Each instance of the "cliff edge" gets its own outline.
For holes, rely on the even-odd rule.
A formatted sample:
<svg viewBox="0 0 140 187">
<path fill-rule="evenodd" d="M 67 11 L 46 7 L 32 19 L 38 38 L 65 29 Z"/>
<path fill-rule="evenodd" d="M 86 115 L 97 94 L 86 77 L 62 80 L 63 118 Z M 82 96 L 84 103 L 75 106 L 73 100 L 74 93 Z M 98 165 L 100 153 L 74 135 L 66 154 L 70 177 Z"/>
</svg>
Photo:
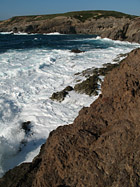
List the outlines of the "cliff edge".
<svg viewBox="0 0 140 187">
<path fill-rule="evenodd" d="M 14 17 L 4 21 L 0 22 L 0 32 L 8 32 L 12 31 L 15 33 L 19 32 L 34 33 L 47 33 L 58 32 L 64 34 L 89 34 L 98 35 L 102 37 L 106 37 L 115 40 L 121 40 L 140 43 L 140 17 L 130 15 L 119 12 L 111 11 L 103 11 L 99 10 L 101 11 L 88 11 L 70 12 L 62 14 L 47 15 L 29 16 L 24 16 Z"/>
<path fill-rule="evenodd" d="M 69 187 L 86 187 L 101 187 L 105 186 L 112 187 L 122 186 L 125 187 L 140 186 L 140 107 L 140 49 L 136 49 L 131 52 L 126 59 L 121 62 L 119 67 L 114 68 L 105 78 L 102 88 L 102 93 L 96 101 L 92 103 L 90 107 L 84 108 L 80 111 L 78 116 L 72 124 L 60 127 L 50 133 L 50 135 L 46 142 L 42 147 L 39 155 L 34 159 L 32 163 L 24 163 L 7 172 L 4 177 L 0 181 L 0 186 L 3 187 Z"/>
</svg>

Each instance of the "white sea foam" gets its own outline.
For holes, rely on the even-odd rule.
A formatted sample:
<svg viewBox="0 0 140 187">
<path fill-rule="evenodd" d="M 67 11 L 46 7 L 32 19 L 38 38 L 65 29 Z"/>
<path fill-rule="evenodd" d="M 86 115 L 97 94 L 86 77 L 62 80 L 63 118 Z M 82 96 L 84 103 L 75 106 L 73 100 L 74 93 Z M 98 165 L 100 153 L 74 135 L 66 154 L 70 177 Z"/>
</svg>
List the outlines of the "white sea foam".
<svg viewBox="0 0 140 187">
<path fill-rule="evenodd" d="M 8 34 L 13 34 L 13 31 L 9 31 L 11 32 L 0 32 L 0 34 L 5 34 L 3 35 Z"/>
<path fill-rule="evenodd" d="M 76 73 L 92 67 L 100 67 L 106 63 L 111 63 L 116 56 L 121 53 L 126 53 L 139 46 L 138 44 L 133 44 L 127 43 L 125 45 L 121 43 L 117 47 L 110 47 L 107 49 L 96 49 L 88 51 L 87 52 L 78 54 L 72 53 L 68 50 L 53 50 L 39 49 L 17 50 L 10 50 L 4 53 L 0 54 L 0 80 L 1 78 L 0 87 L 0 176 L 9 169 L 22 162 L 27 161 L 31 161 L 35 155 L 39 152 L 39 147 L 46 139 L 49 135 L 50 131 L 61 125 L 72 123 L 74 119 L 78 114 L 78 111 L 84 106 L 89 106 L 92 101 L 98 97 L 90 97 L 86 95 L 81 95 L 73 91 L 69 93 L 66 98 L 62 103 L 50 100 L 52 93 L 63 89 L 69 85 L 74 86 L 79 79 L 83 79 L 78 75 L 73 75 Z M 21 122 L 31 121 L 31 131 L 28 135 L 21 127 Z M 108 40 L 108 42 L 114 42 L 116 41 Z M 97 39 L 101 40 L 103 39 L 99 38 Z"/>
<path fill-rule="evenodd" d="M 0 34 L 7 35 L 11 34 L 16 35 L 38 35 L 38 33 L 28 33 L 22 32 L 18 31 L 20 32 L 15 33 L 12 31 L 8 32 L 0 32 Z"/>
<path fill-rule="evenodd" d="M 20 32 L 20 31 L 16 33 L 12 33 L 15 35 L 38 35 L 38 33 L 32 33 Z"/>
<path fill-rule="evenodd" d="M 58 32 L 54 32 L 52 33 L 44 33 L 44 35 L 63 35 Z"/>
<path fill-rule="evenodd" d="M 88 38 L 82 39 L 75 39 L 75 41 L 85 41 L 83 40 L 88 41 L 93 41 L 94 43 L 95 40 L 103 42 L 106 42 L 110 44 L 114 44 L 115 45 L 120 44 L 121 48 L 123 45 L 131 48 L 133 45 L 134 48 L 139 47 L 140 47 L 140 44 L 133 42 L 126 41 L 114 40 L 107 38 L 102 38 L 99 36 L 95 36 L 97 37 L 90 38 L 86 39 Z"/>
</svg>

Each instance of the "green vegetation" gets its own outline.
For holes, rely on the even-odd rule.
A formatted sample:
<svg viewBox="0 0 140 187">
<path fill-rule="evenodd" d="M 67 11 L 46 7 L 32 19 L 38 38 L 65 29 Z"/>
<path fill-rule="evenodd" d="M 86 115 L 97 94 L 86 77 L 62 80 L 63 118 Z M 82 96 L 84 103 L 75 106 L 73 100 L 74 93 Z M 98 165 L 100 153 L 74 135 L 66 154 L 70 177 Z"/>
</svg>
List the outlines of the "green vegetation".
<svg viewBox="0 0 140 187">
<path fill-rule="evenodd" d="M 11 22 L 20 22 L 18 21 L 24 20 L 28 22 L 35 21 L 45 20 L 50 19 L 57 17 L 62 16 L 78 19 L 79 21 L 83 22 L 87 20 L 92 18 L 93 19 L 98 19 L 104 17 L 106 18 L 111 16 L 117 18 L 121 18 L 123 17 L 131 19 L 135 18 L 137 16 L 125 14 L 120 12 L 112 11 L 105 11 L 101 10 L 97 10 L 95 11 L 81 11 L 71 12 L 59 14 L 42 15 L 25 16 L 20 16 L 14 17 L 9 20 Z"/>
</svg>

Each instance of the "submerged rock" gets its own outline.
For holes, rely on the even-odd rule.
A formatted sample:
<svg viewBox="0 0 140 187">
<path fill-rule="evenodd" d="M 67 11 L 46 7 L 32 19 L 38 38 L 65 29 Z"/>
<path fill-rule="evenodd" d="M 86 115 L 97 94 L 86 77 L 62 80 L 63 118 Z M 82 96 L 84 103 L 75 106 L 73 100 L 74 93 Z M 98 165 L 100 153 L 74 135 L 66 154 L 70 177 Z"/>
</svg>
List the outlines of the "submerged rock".
<svg viewBox="0 0 140 187">
<path fill-rule="evenodd" d="M 24 131 L 25 135 L 24 139 L 21 140 L 18 151 L 20 152 L 24 147 L 25 146 L 26 146 L 28 141 L 27 140 L 28 137 L 34 134 L 33 133 L 31 130 L 32 127 L 31 122 L 32 121 L 25 121 L 27 122 L 22 122 L 21 125 L 21 129 Z"/>
<path fill-rule="evenodd" d="M 120 186 L 125 187 L 140 186 L 140 114 L 140 53 L 140 49 L 136 49 L 131 52 L 126 59 L 122 61 L 120 65 L 107 74 L 102 85 L 102 93 L 96 101 L 92 103 L 90 107 L 86 107 L 81 110 L 77 118 L 75 119 L 73 124 L 60 127 L 50 133 L 50 135 L 46 142 L 42 147 L 38 156 L 34 159 L 32 163 L 22 164 L 6 173 L 4 177 L 0 181 L 0 187 L 26 187 L 49 187 L 68 186 L 72 187 L 76 186 L 78 187 L 82 186 L 91 187 L 98 186 L 116 187 Z"/>
<path fill-rule="evenodd" d="M 29 121 L 25 122 L 24 121 L 21 125 L 21 127 L 25 132 L 25 134 L 28 134 L 31 130 L 31 122 Z"/>
<path fill-rule="evenodd" d="M 78 49 L 72 49 L 71 52 L 76 53 L 82 53 L 86 51 L 82 51 Z"/>
</svg>

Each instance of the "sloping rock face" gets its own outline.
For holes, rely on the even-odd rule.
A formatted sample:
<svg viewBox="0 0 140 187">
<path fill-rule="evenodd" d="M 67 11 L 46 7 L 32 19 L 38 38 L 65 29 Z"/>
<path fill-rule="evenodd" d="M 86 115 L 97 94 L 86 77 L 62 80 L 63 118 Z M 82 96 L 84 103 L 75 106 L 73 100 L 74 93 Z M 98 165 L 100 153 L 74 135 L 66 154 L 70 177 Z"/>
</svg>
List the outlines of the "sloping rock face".
<svg viewBox="0 0 140 187">
<path fill-rule="evenodd" d="M 60 187 L 101 187 L 105 186 L 110 187 L 116 187 L 121 186 L 125 187 L 140 186 L 140 49 L 136 49 L 131 52 L 126 59 L 121 62 L 120 66 L 112 70 L 106 77 L 102 86 L 102 93 L 96 101 L 92 103 L 89 108 L 83 108 L 79 113 L 73 124 L 60 127 L 50 133 L 50 135 L 46 142 L 42 147 L 39 155 L 34 159 L 32 163 L 23 164 L 6 173 L 6 174 L 0 181 L 0 186 L 3 187 Z"/>
<path fill-rule="evenodd" d="M 129 40 L 127 41 L 135 42 L 139 42 L 140 44 L 140 17 L 136 18 L 131 22 L 131 23 L 128 28 L 126 34 L 126 38 Z"/>
<path fill-rule="evenodd" d="M 109 17 L 104 16 L 104 14 L 100 17 L 98 18 L 95 16 L 92 17 L 84 20 L 84 21 L 80 20 L 84 14 L 81 14 L 81 18 L 80 19 L 75 17 L 67 16 L 58 16 L 44 20 L 39 20 L 39 16 L 33 16 L 35 17 L 33 20 L 29 17 L 17 17 L 1 22 L 0 23 L 0 32 L 4 32 L 11 31 L 16 32 L 37 33 L 45 33 L 58 32 L 64 34 L 91 34 L 98 35 L 116 40 L 125 40 L 127 41 L 140 43 L 140 17 L 134 17 L 132 18 L 124 16 L 120 17 L 108 16 Z"/>
</svg>

